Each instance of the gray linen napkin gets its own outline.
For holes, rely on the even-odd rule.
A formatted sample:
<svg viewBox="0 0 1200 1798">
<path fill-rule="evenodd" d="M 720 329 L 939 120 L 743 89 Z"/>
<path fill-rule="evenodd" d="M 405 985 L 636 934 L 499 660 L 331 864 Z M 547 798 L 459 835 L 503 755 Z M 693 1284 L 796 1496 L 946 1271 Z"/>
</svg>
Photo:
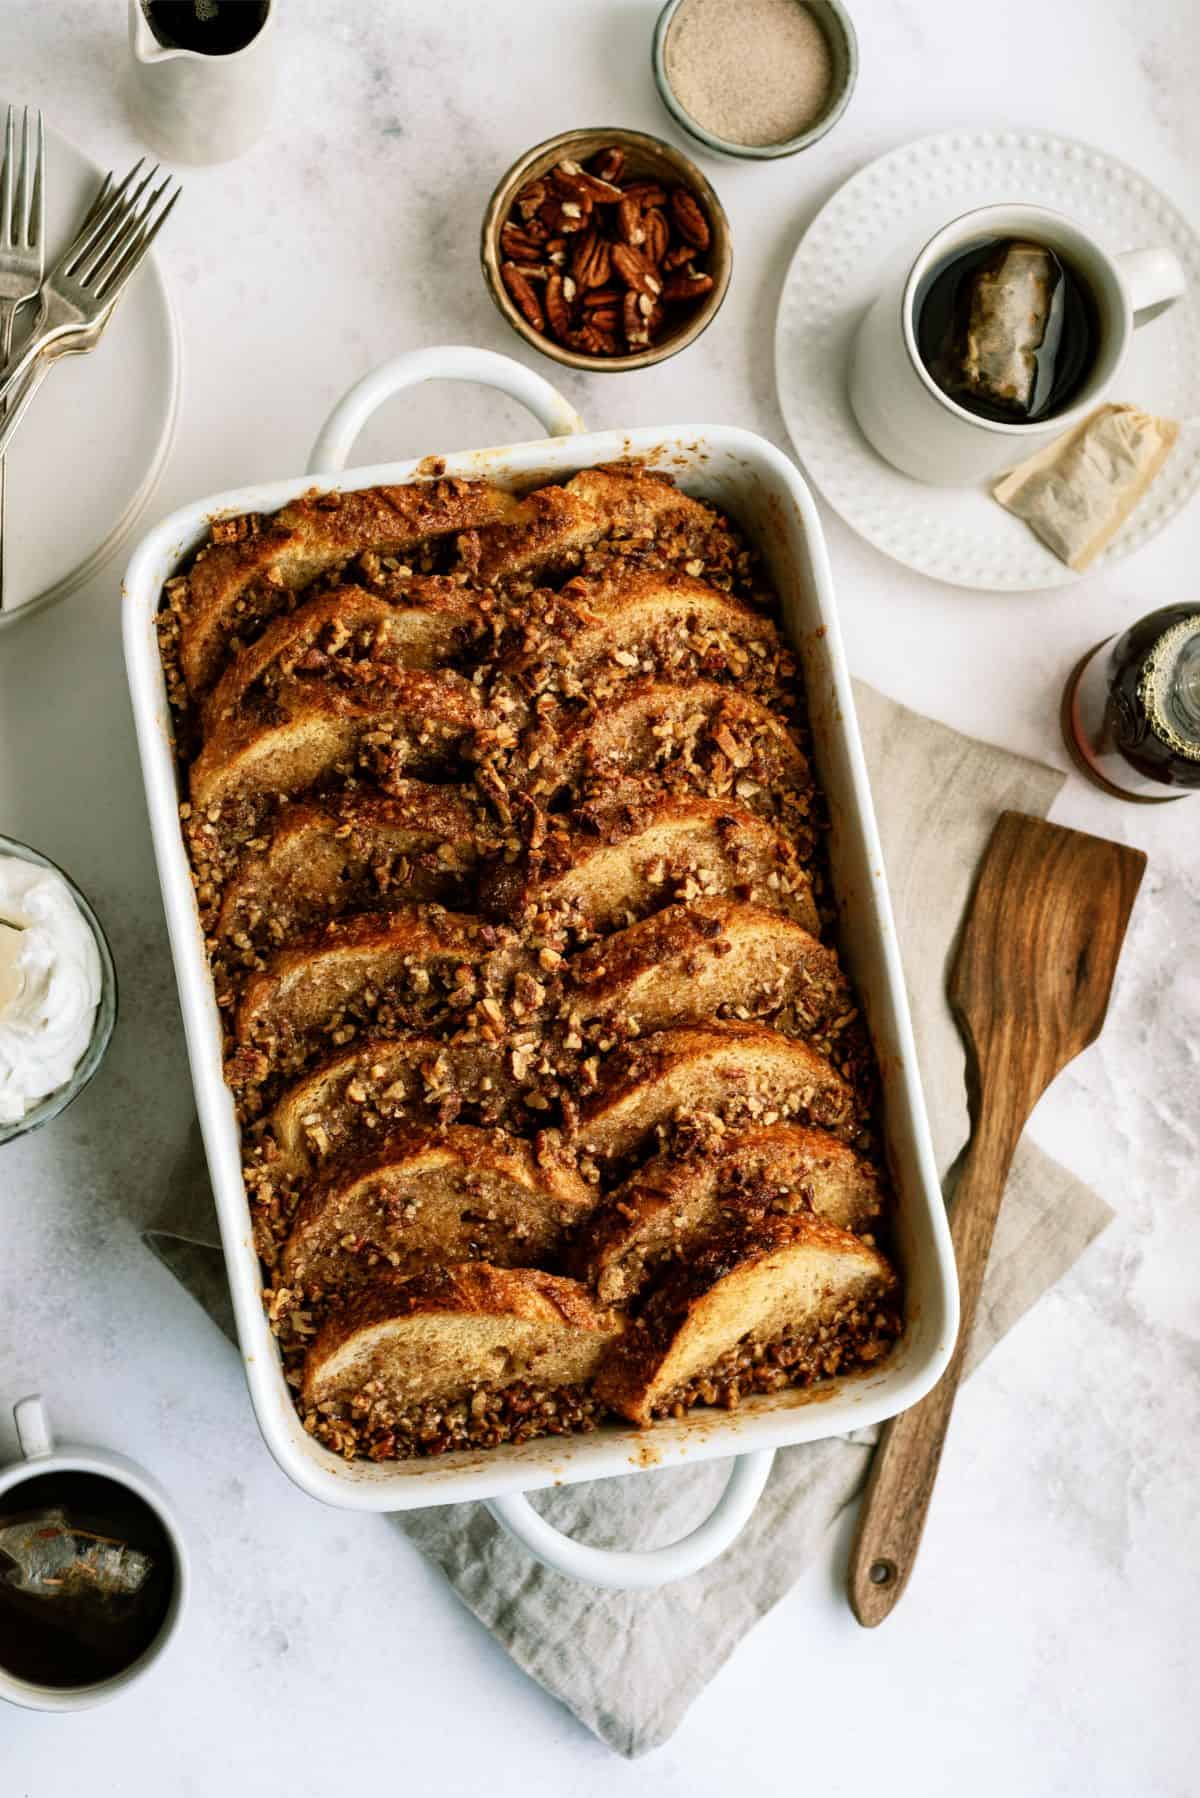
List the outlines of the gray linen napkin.
<svg viewBox="0 0 1200 1798">
<path fill-rule="evenodd" d="M 751 1522 L 724 1557 L 691 1578 L 650 1594 L 601 1593 L 541 1567 L 475 1503 L 399 1514 L 395 1523 L 444 1571 L 460 1597 L 517 1662 L 607 1744 L 630 1758 L 660 1745 L 749 1629 L 781 1598 L 820 1549 L 830 1526 L 864 1481 L 875 1431 L 781 1451 Z M 961 1044 L 944 996 L 946 963 L 978 863 L 999 811 L 1012 808 L 1044 817 L 1063 783 L 1060 773 L 955 733 L 856 683 L 856 700 L 880 823 L 939 1169 L 944 1176 L 967 1137 L 968 1123 Z M 971 1368 L 1068 1269 L 1113 1215 L 1102 1199 L 1026 1140 L 1018 1150 L 991 1256 L 969 1361 Z M 559 1528 L 587 1542 L 615 1547 L 652 1547 L 685 1533 L 711 1508 L 728 1470 L 723 1462 L 566 1487 L 537 1495 L 538 1508 Z M 232 1337 L 232 1315 L 202 1152 L 195 1132 L 147 1243 Z"/>
</svg>

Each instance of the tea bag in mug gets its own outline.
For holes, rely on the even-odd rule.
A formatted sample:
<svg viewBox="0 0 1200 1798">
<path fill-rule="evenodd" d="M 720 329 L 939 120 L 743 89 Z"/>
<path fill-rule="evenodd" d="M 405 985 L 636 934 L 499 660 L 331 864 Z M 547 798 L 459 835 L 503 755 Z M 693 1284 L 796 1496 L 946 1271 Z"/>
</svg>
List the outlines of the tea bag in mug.
<svg viewBox="0 0 1200 1798">
<path fill-rule="evenodd" d="M 1023 520 L 1060 559 L 1076 572 L 1086 568 L 1115 535 L 1161 469 L 1178 436 L 1179 425 L 1129 405 L 1108 404 L 1098 408 L 1073 429 L 1002 476 L 992 489 L 995 499 Z"/>
</svg>

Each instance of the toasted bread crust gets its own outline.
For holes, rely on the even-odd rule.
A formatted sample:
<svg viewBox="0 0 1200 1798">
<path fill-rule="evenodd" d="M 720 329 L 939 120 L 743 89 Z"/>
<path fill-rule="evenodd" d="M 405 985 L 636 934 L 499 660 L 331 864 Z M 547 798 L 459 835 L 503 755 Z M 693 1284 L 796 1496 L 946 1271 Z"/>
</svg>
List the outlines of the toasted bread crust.
<svg viewBox="0 0 1200 1798">
<path fill-rule="evenodd" d="M 357 586 L 339 587 L 270 622 L 256 640 L 233 658 L 205 700 L 202 710 L 205 731 L 210 734 L 226 719 L 235 714 L 257 687 L 269 680 L 273 686 L 299 672 L 309 677 L 337 667 L 339 656 L 344 661 L 366 660 L 431 671 L 463 652 L 470 640 L 479 609 L 456 582 L 434 578 L 412 581 L 403 598 L 391 597 Z"/>
<path fill-rule="evenodd" d="M 288 1285 L 306 1290 L 344 1286 L 386 1270 L 407 1274 L 477 1259 L 502 1267 L 535 1265 L 556 1255 L 566 1236 L 590 1214 L 597 1197 L 563 1154 L 546 1151 L 539 1157 L 527 1143 L 502 1130 L 456 1125 L 440 1129 L 401 1128 L 374 1150 L 309 1187 L 298 1208 L 283 1253 L 280 1276 Z"/>
<path fill-rule="evenodd" d="M 522 503 L 489 483 L 452 480 L 339 494 L 322 494 L 294 502 L 267 521 L 256 517 L 225 522 L 222 539 L 203 549 L 187 575 L 187 591 L 182 603 L 181 665 L 190 692 L 201 696 L 211 685 L 230 639 L 283 610 L 288 595 L 367 549 L 384 554 L 401 554 L 427 539 L 487 523 L 522 517 Z"/>
<path fill-rule="evenodd" d="M 649 1031 L 723 1015 L 745 1022 L 770 1017 L 789 1034 L 827 1041 L 856 1016 L 854 1002 L 835 953 L 802 927 L 764 907 L 716 897 L 664 908 L 645 920 L 620 931 L 571 959 L 568 971 L 580 1016 L 615 1021 L 625 1030 Z"/>
<path fill-rule="evenodd" d="M 652 784 L 630 783 L 622 798 L 576 810 L 574 828 L 552 833 L 537 855 L 492 868 L 481 890 L 485 909 L 514 920 L 527 916 L 548 917 L 589 935 L 630 924 L 669 903 L 728 894 L 784 913 L 815 934 L 820 930 L 811 877 L 801 866 L 788 836 L 737 803 L 664 792 Z"/>
<path fill-rule="evenodd" d="M 572 1271 L 592 1286 L 605 1303 L 627 1304 L 666 1263 L 690 1259 L 703 1245 L 730 1227 L 760 1216 L 809 1212 L 855 1233 L 870 1229 L 882 1215 L 884 1196 L 878 1170 L 828 1132 L 788 1123 L 723 1133 L 682 1160 L 663 1154 L 642 1166 L 596 1209 L 571 1255 Z"/>
<path fill-rule="evenodd" d="M 626 1335 L 608 1355 L 595 1385 L 602 1401 L 637 1425 L 649 1425 L 657 1415 L 684 1411 L 697 1402 L 737 1403 L 743 1391 L 767 1390 L 868 1364 L 888 1347 L 899 1326 L 892 1308 L 898 1282 L 881 1253 L 832 1223 L 810 1216 L 756 1218 L 710 1241 L 658 1283 Z M 795 1352 L 780 1378 L 773 1377 L 779 1362 L 763 1364 L 754 1352 L 790 1342 Z M 763 1321 L 755 1333 L 752 1301 Z"/>
<path fill-rule="evenodd" d="M 722 1123 L 794 1119 L 828 1129 L 852 1144 L 861 1136 L 864 1120 L 862 1101 L 852 1086 L 808 1044 L 787 1038 L 765 1026 L 714 1023 L 657 1032 L 611 1054 L 604 1064 L 597 1090 L 582 1105 L 576 1138 L 580 1154 L 596 1156 L 603 1164 L 619 1163 L 651 1145 L 658 1145 L 675 1130 L 717 1120 Z"/>
</svg>

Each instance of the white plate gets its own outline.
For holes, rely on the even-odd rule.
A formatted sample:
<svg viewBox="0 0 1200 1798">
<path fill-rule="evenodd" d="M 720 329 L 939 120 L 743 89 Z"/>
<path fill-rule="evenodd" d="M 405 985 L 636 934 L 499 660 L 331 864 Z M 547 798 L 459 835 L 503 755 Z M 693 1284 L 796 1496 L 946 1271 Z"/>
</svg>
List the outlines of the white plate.
<svg viewBox="0 0 1200 1798">
<path fill-rule="evenodd" d="M 130 283 L 94 352 L 65 360 L 50 371 L 8 453 L 5 535 L 5 608 L 0 614 L 0 627 L 69 595 L 124 543 L 153 492 L 173 439 L 179 392 L 178 327 L 161 273 L 152 254 Z M 64 138 L 46 131 L 46 265 L 48 269 L 71 238 L 96 193 L 104 172 Z M 17 317 L 18 345 L 28 329 L 35 311 L 31 302 Z"/>
<path fill-rule="evenodd" d="M 948 132 L 909 143 L 877 159 L 844 184 L 813 221 L 797 248 L 784 284 L 776 329 L 776 377 L 780 405 L 796 450 L 826 500 L 854 531 L 891 558 L 921 573 L 965 587 L 1019 591 L 1071 584 L 1082 577 L 1065 568 L 1026 528 L 991 499 L 984 488 L 934 488 L 899 473 L 877 455 L 858 429 L 847 396 L 848 355 L 855 328 L 893 258 L 912 259 L 937 228 L 964 211 L 991 204 L 1022 202 L 1045 205 L 1073 217 L 1112 252 L 1164 245 L 1174 249 L 1187 271 L 1190 291 L 1169 310 L 1137 330 L 1114 398 L 1178 419 L 1185 428 L 1159 479 L 1093 568 L 1122 559 L 1170 521 L 1200 484 L 1200 242 L 1182 216 L 1152 185 L 1114 158 L 1072 140 L 1035 132 Z"/>
</svg>

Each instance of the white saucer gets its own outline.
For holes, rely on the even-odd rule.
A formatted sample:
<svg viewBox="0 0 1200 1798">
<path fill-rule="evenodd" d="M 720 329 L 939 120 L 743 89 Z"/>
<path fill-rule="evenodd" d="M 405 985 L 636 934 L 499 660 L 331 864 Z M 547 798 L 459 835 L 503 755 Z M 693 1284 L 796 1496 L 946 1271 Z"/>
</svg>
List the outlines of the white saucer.
<svg viewBox="0 0 1200 1798">
<path fill-rule="evenodd" d="M 798 246 L 784 284 L 776 331 L 776 377 L 780 405 L 798 456 L 822 495 L 851 528 L 892 559 L 929 576 L 965 587 L 1017 591 L 1067 585 L 1085 577 L 1069 570 L 981 488 L 934 488 L 895 471 L 875 453 L 857 427 L 847 396 L 848 354 L 855 328 L 893 257 L 913 257 L 937 228 L 964 211 L 994 203 L 1030 202 L 1059 210 L 1085 225 L 1111 252 L 1164 245 L 1173 248 L 1187 271 L 1190 291 L 1168 311 L 1137 330 L 1113 398 L 1184 422 L 1177 445 L 1153 487 L 1093 568 L 1113 563 L 1144 543 L 1177 513 L 1200 484 L 1200 240 L 1163 195 L 1124 164 L 1083 144 L 1039 132 L 945 132 L 888 152 L 847 181 L 818 214 Z"/>
<path fill-rule="evenodd" d="M 5 608 L 0 613 L 0 628 L 69 595 L 119 549 L 148 503 L 171 446 L 177 414 L 180 380 L 178 334 L 174 312 L 160 271 L 152 253 L 123 294 L 96 350 L 64 361 L 49 372 L 8 452 L 5 542 Z M 103 171 L 56 133 L 46 131 L 46 267 L 50 267 L 75 232 L 102 179 Z M 29 328 L 34 310 L 32 302 L 17 315 L 18 345 Z"/>
</svg>

